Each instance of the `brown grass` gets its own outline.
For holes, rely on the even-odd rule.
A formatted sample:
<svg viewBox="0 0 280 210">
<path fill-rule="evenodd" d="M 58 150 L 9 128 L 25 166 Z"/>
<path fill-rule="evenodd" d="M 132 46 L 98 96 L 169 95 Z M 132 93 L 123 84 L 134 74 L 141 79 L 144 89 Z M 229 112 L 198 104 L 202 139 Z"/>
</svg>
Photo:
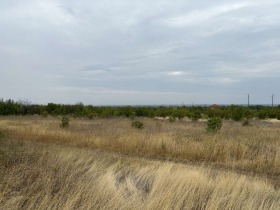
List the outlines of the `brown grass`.
<svg viewBox="0 0 280 210">
<path fill-rule="evenodd" d="M 20 140 L 25 143 L 19 145 L 11 144 L 0 144 L 0 151 L 11 150 L 15 152 L 6 154 L 16 154 L 21 151 L 16 160 L 7 166 L 0 166 L 0 209 L 113 209 L 253 209 L 280 209 L 280 149 L 280 142 L 279 138 L 280 124 L 254 121 L 250 127 L 244 127 L 239 123 L 227 121 L 220 132 L 216 134 L 206 133 L 206 122 L 180 122 L 157 121 L 150 119 L 143 119 L 145 127 L 142 131 L 130 127 L 132 121 L 128 119 L 98 119 L 92 120 L 72 119 L 68 129 L 61 129 L 59 118 L 21 117 L 1 117 L 0 122 L 0 128 L 9 133 L 6 142 Z"/>
<path fill-rule="evenodd" d="M 280 124 L 267 123 L 259 121 L 251 122 L 252 126 L 244 127 L 239 122 L 224 122 L 222 129 L 218 134 L 210 134 L 205 130 L 206 122 L 179 122 L 171 123 L 167 121 L 157 121 L 149 119 L 143 119 L 145 126 L 144 130 L 137 130 L 130 127 L 132 121 L 128 119 L 121 119 L 71 120 L 69 129 L 61 129 L 59 126 L 60 120 L 55 118 L 43 119 L 36 117 L 25 118 L 13 117 L 15 118 L 2 118 L 0 121 L 0 127 L 25 140 L 29 140 L 66 145 L 77 147 L 96 148 L 104 150 L 145 157 L 165 159 L 184 162 L 203 163 L 210 164 L 224 168 L 274 176 L 280 176 Z"/>
<path fill-rule="evenodd" d="M 12 168 L 7 168 L 0 186 L 0 209 L 57 209 L 61 210 L 78 209 L 161 209 L 244 209 L 248 210 L 263 209 L 275 210 L 280 208 L 280 191 L 274 189 L 273 185 L 266 180 L 244 176 L 229 172 L 218 172 L 208 168 L 187 166 L 182 164 L 166 163 L 137 158 L 123 157 L 115 154 L 92 151 L 84 149 L 70 148 L 59 146 L 44 146 L 28 144 L 28 148 L 36 147 L 41 150 L 37 160 L 32 162 L 26 161 Z"/>
</svg>

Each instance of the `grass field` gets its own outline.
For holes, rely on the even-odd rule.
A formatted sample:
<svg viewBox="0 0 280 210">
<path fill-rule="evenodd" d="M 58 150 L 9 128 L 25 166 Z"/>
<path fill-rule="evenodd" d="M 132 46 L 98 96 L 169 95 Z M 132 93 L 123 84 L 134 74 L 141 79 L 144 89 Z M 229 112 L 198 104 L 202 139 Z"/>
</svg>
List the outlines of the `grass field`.
<svg viewBox="0 0 280 210">
<path fill-rule="evenodd" d="M 239 122 L 225 121 L 220 132 L 214 134 L 206 131 L 206 122 L 180 121 L 173 122 L 148 119 L 140 119 L 144 124 L 144 129 L 139 130 L 130 127 L 132 120 L 124 118 L 85 120 L 87 119 L 71 119 L 69 128 L 63 129 L 59 126 L 61 120 L 51 117 L 45 118 L 37 117 L 4 117 L 0 118 L 1 139 L 0 144 L 0 166 L 1 170 L 0 187 L 0 209 L 210 209 L 280 209 L 280 122 L 274 122 L 253 120 L 250 126 L 245 127 Z"/>
</svg>

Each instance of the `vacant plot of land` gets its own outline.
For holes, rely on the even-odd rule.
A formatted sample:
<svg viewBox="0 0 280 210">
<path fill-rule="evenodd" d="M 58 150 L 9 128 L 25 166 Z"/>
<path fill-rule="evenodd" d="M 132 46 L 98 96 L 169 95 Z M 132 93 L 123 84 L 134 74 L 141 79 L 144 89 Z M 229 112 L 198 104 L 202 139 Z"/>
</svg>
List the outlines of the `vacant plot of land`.
<svg viewBox="0 0 280 210">
<path fill-rule="evenodd" d="M 144 123 L 144 129 L 139 130 L 131 128 L 131 119 L 117 119 L 71 120 L 69 129 L 61 129 L 59 118 L 21 117 L 0 118 L 0 128 L 6 135 L 1 135 L 0 152 L 1 161 L 0 198 L 0 209 L 7 209 L 279 209 L 280 203 L 279 177 L 280 173 L 280 125 L 275 123 L 256 121 L 251 122 L 251 126 L 244 127 L 238 122 L 226 122 L 218 134 L 206 133 L 206 122 L 158 121 L 150 119 L 141 119 Z"/>
</svg>

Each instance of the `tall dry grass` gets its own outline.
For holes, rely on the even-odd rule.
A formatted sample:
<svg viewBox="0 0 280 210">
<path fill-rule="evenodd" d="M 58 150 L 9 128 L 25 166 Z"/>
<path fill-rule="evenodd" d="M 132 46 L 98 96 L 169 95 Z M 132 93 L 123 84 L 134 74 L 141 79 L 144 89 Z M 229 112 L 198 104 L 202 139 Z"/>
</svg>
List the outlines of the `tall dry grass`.
<svg viewBox="0 0 280 210">
<path fill-rule="evenodd" d="M 37 143 L 26 143 L 25 148 L 30 157 L 23 160 L 15 165 L 6 168 L 4 173 L 0 180 L 0 209 L 24 210 L 45 209 L 53 210 L 90 209 L 145 209 L 150 210 L 189 209 L 210 210 L 217 209 L 272 210 L 280 209 L 280 191 L 275 189 L 271 183 L 265 179 L 254 178 L 229 172 L 221 172 L 208 168 L 189 166 L 181 164 L 169 163 L 125 156 L 119 154 L 94 151 L 87 149 L 53 145 L 44 145 Z"/>
<path fill-rule="evenodd" d="M 216 134 L 209 133 L 205 130 L 206 126 L 206 122 L 189 122 L 179 121 L 172 123 L 165 121 L 157 121 L 150 119 L 142 119 L 146 127 L 141 130 L 137 130 L 130 127 L 132 120 L 119 118 L 113 119 L 102 119 L 86 120 L 73 119 L 71 120 L 69 129 L 63 129 L 59 126 L 60 120 L 56 118 L 43 119 L 39 117 L 9 117 L 7 118 L 0 118 L 0 127 L 25 140 L 29 140 L 78 147 L 95 148 L 108 151 L 112 151 L 124 154 L 141 156 L 143 157 L 165 159 L 176 161 L 192 163 L 206 163 L 217 167 L 270 176 L 280 182 L 280 140 L 279 136 L 280 130 L 280 123 L 275 124 L 261 121 L 253 121 L 249 127 L 244 127 L 238 122 L 225 121 L 221 131 Z"/>
</svg>

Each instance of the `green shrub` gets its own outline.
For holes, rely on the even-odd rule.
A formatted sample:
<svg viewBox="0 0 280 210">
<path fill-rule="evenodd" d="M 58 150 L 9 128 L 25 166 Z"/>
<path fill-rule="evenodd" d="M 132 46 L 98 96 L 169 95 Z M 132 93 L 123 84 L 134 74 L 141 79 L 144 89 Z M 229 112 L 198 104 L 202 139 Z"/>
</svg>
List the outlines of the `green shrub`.
<svg viewBox="0 0 280 210">
<path fill-rule="evenodd" d="M 249 126 L 250 124 L 250 123 L 249 119 L 245 118 L 244 118 L 242 122 L 242 125 L 245 126 Z"/>
<path fill-rule="evenodd" d="M 191 114 L 191 118 L 194 122 L 195 121 L 199 120 L 202 116 L 200 111 L 196 110 L 197 111 L 193 111 Z"/>
<path fill-rule="evenodd" d="M 263 110 L 261 110 L 258 114 L 258 118 L 261 119 L 265 119 L 269 116 L 268 115 L 267 111 Z"/>
<path fill-rule="evenodd" d="M 244 112 L 243 108 L 237 106 L 233 106 L 232 108 L 231 106 L 231 119 L 233 119 L 235 121 L 241 121 L 244 117 Z"/>
<path fill-rule="evenodd" d="M 219 117 L 210 117 L 212 118 L 208 118 L 207 125 L 207 126 L 206 130 L 210 132 L 216 132 L 220 130 L 222 126 L 222 119 Z"/>
<path fill-rule="evenodd" d="M 252 110 L 248 109 L 245 109 L 244 114 L 244 118 L 248 120 L 252 119 L 254 115 Z"/>
<path fill-rule="evenodd" d="M 144 123 L 140 121 L 134 121 L 131 123 L 131 127 L 138 129 L 140 129 L 144 128 Z"/>
<path fill-rule="evenodd" d="M 93 119 L 95 115 L 95 113 L 91 112 L 87 114 L 87 118 L 89 119 Z"/>
<path fill-rule="evenodd" d="M 65 128 L 69 127 L 70 123 L 70 120 L 68 116 L 64 115 L 65 116 L 62 116 L 60 127 Z"/>
<path fill-rule="evenodd" d="M 44 111 L 40 114 L 45 118 L 47 118 L 49 114 L 48 113 L 47 111 Z"/>
<path fill-rule="evenodd" d="M 170 116 L 172 117 L 169 117 L 168 121 L 169 119 L 169 123 L 170 121 L 171 123 L 176 121 L 176 118 L 174 116 Z"/>
</svg>

